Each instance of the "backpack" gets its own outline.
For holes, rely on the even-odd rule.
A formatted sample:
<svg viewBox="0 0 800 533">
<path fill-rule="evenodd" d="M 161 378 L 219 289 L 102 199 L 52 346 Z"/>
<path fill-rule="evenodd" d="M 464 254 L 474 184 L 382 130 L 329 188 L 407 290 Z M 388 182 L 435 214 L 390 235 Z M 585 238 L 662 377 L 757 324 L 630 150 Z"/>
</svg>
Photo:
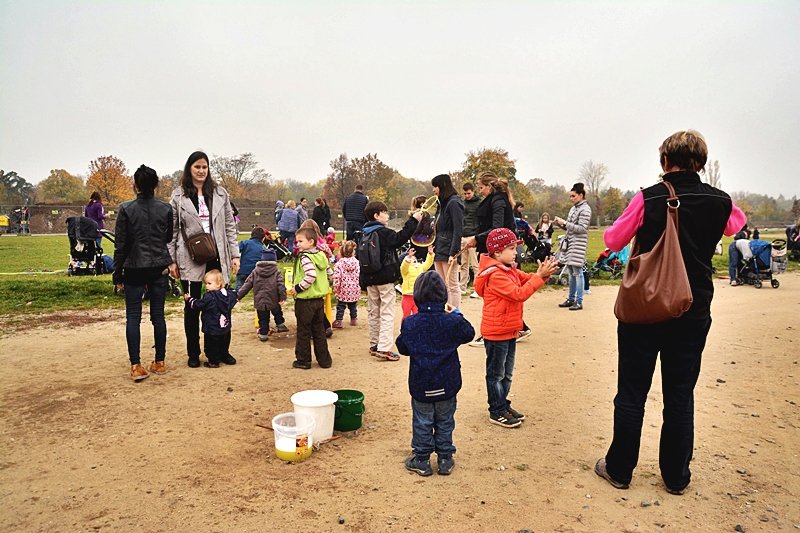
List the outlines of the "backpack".
<svg viewBox="0 0 800 533">
<path fill-rule="evenodd" d="M 383 258 L 378 231 L 379 227 L 374 225 L 374 229 L 369 227 L 364 233 L 358 244 L 356 256 L 357 255 L 359 261 L 361 272 L 368 274 L 373 274 L 379 271 L 383 268 Z"/>
</svg>

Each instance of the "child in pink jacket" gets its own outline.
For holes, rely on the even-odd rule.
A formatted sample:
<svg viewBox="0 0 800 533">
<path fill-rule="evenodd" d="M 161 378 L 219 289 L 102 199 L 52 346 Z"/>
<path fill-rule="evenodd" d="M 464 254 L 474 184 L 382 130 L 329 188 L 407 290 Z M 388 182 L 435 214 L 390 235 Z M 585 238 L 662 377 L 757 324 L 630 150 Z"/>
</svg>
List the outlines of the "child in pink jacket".
<svg viewBox="0 0 800 533">
<path fill-rule="evenodd" d="M 358 260 L 354 255 L 356 246 L 354 241 L 344 241 L 341 246 L 341 259 L 334 265 L 334 293 L 338 301 L 336 309 L 336 319 L 332 324 L 332 328 L 342 328 L 342 321 L 344 317 L 345 308 L 349 309 L 351 326 L 357 326 L 357 303 L 362 291 L 359 284 L 360 264 Z"/>
</svg>

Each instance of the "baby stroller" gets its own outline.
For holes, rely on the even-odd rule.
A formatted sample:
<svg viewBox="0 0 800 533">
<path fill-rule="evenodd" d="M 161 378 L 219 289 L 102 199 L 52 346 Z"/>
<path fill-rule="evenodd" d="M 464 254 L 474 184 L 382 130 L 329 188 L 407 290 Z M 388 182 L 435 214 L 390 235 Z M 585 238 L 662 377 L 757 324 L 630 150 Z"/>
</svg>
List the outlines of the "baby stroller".
<svg viewBox="0 0 800 533">
<path fill-rule="evenodd" d="M 523 245 L 519 247 L 521 249 L 518 254 L 518 263 L 542 261 L 549 256 L 553 254 L 551 244 L 545 239 L 540 239 L 536 237 L 535 233 L 531 227 L 524 219 L 515 219 L 517 237 L 523 241 Z"/>
<path fill-rule="evenodd" d="M 800 261 L 800 224 L 794 225 L 787 226 L 785 233 L 786 233 L 786 244 L 788 256 L 792 259 Z"/>
<path fill-rule="evenodd" d="M 100 275 L 113 271 L 113 260 L 108 256 L 104 256 L 102 247 L 97 246 L 98 226 L 94 220 L 81 216 L 66 218 L 67 230 L 70 246 L 70 259 L 67 271 L 69 276 L 88 275 Z M 113 233 L 105 230 L 100 230 L 100 235 L 113 243 Z"/>
<path fill-rule="evenodd" d="M 284 244 L 280 240 L 277 236 L 273 236 L 270 231 L 265 228 L 262 228 L 265 234 L 264 245 L 267 249 L 272 249 L 276 251 L 276 256 L 279 261 L 287 258 L 292 259 L 292 254 Z"/>
<path fill-rule="evenodd" d="M 628 244 L 623 249 L 617 252 L 613 252 L 608 248 L 601 252 L 593 266 L 590 269 L 590 273 L 593 278 L 599 278 L 602 272 L 609 272 L 612 280 L 621 276 L 627 263 L 630 253 Z"/>
<path fill-rule="evenodd" d="M 781 273 L 786 270 L 786 257 L 785 253 L 786 242 L 782 239 L 771 242 L 763 240 L 751 240 L 749 244 L 753 257 L 748 260 L 741 260 L 737 270 L 737 278 L 741 284 L 745 283 L 760 289 L 765 281 L 769 281 L 772 287 L 776 289 L 780 286 L 779 281 L 773 277 L 773 273 Z"/>
</svg>

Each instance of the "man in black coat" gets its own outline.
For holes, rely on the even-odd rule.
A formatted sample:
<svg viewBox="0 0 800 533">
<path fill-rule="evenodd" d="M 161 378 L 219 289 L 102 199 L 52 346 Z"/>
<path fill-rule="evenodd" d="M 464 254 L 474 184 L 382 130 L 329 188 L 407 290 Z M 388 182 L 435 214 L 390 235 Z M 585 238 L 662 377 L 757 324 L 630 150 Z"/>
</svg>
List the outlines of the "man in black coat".
<svg viewBox="0 0 800 533">
<path fill-rule="evenodd" d="M 346 240 L 353 240 L 354 233 L 362 229 L 366 221 L 364 210 L 369 200 L 367 196 L 363 193 L 363 185 L 357 184 L 354 192 L 346 198 L 342 209 L 344 218 L 346 223 Z"/>
</svg>

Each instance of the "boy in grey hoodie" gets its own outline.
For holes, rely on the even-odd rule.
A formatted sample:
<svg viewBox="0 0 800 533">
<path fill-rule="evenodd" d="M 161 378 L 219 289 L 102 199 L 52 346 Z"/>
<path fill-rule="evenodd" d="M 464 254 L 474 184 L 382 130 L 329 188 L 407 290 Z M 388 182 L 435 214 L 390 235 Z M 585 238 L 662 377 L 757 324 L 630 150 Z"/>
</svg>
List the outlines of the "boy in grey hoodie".
<svg viewBox="0 0 800 533">
<path fill-rule="evenodd" d="M 257 312 L 259 326 L 258 333 L 259 341 L 268 341 L 270 314 L 274 316 L 277 332 L 287 332 L 281 306 L 286 300 L 286 288 L 277 266 L 277 259 L 276 252 L 271 248 L 262 252 L 261 260 L 257 262 L 254 269 L 244 282 L 238 292 L 238 297 L 240 301 L 252 288 L 254 293 L 254 306 Z"/>
</svg>

